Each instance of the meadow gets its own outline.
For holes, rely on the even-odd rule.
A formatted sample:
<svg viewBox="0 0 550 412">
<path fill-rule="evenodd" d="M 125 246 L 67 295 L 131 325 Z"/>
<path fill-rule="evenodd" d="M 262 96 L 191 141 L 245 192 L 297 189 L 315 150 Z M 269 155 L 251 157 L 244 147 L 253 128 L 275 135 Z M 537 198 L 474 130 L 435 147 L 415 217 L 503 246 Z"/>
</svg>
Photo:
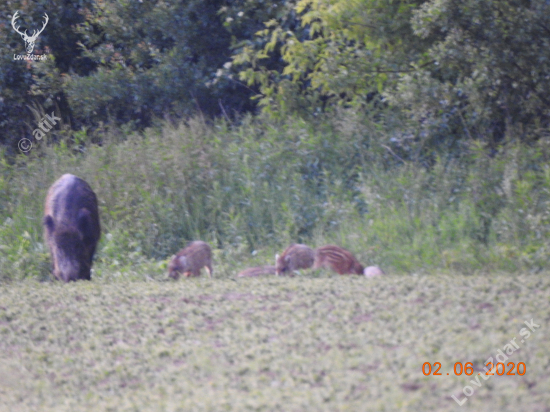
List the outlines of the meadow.
<svg viewBox="0 0 550 412">
<path fill-rule="evenodd" d="M 550 1 L 487 0 L 417 0 L 161 1 L 91 0 L 77 1 L 0 1 L 0 184 L 0 412 L 125 411 L 550 411 L 550 288 L 550 99 Z M 50 185 L 67 172 L 84 179 L 97 194 L 102 233 L 93 265 L 91 281 L 63 284 L 52 279 L 50 257 L 43 236 L 44 199 Z M 305 270 L 291 277 L 238 278 L 237 273 L 249 267 L 268 264 L 293 242 L 316 248 L 331 243 L 348 249 L 364 266 L 379 265 L 387 274 L 374 279 Z M 208 242 L 213 252 L 214 278 L 169 280 L 166 267 L 172 256 L 194 239 Z M 12 60 L 24 49 L 19 34 L 35 31 L 37 60 Z M 485 368 L 492 358 L 513 375 L 485 375 Z"/>
<path fill-rule="evenodd" d="M 545 411 L 550 401 L 549 321 L 550 141 L 543 139 L 529 146 L 511 140 L 492 154 L 473 140 L 459 153 L 436 154 L 429 159 L 404 158 L 380 144 L 393 137 L 391 129 L 379 130 L 374 123 L 356 121 L 344 116 L 316 125 L 295 119 L 285 123 L 246 116 L 237 126 L 218 121 L 208 124 L 197 117 L 176 126 L 165 124 L 136 135 L 107 131 L 101 143 L 81 145 L 76 141 L 39 142 L 28 156 L 0 157 L 0 411 L 153 411 L 230 410 L 281 411 L 508 410 Z M 51 280 L 49 257 L 42 236 L 43 200 L 48 187 L 63 173 L 72 173 L 87 180 L 99 198 L 102 232 L 91 281 L 64 285 Z M 270 263 L 290 242 L 302 242 L 314 247 L 332 243 L 348 248 L 364 265 L 380 265 L 388 274 L 377 279 L 305 271 L 294 277 L 236 278 L 238 272 L 247 267 Z M 190 240 L 206 240 L 213 248 L 214 278 L 167 280 L 168 259 Z M 508 361 L 527 366 L 523 376 L 496 376 L 471 384 L 486 362 L 514 338 L 518 346 Z M 440 362 L 442 376 L 423 375 L 422 364 Z M 475 374 L 455 376 L 452 366 L 472 362 Z M 526 321 L 540 325 L 521 343 Z M 474 392 L 461 407 L 452 398 L 465 399 L 465 385 Z"/>
<path fill-rule="evenodd" d="M 450 273 L 523 272 L 536 273 L 550 267 L 550 137 L 526 146 L 511 138 L 492 154 L 478 141 L 463 142 L 459 152 L 441 151 L 428 158 L 400 155 L 384 146 L 401 131 L 402 125 L 381 127 L 375 120 L 344 112 L 318 124 L 290 118 L 282 122 L 248 115 L 235 125 L 220 121 L 206 123 L 198 116 L 175 126 L 165 122 L 138 135 L 107 128 L 98 144 L 83 145 L 68 138 L 52 145 L 47 139 L 36 143 L 30 154 L 13 159 L 0 154 L 0 281 L 49 278 L 49 257 L 43 241 L 42 219 L 45 195 L 50 185 L 66 172 L 86 179 L 98 196 L 102 234 L 96 258 L 94 277 L 143 279 L 143 272 L 155 278 L 166 269 L 166 261 L 189 241 L 199 239 L 208 242 L 214 250 L 219 275 L 229 277 L 249 266 L 272 264 L 275 255 L 295 241 L 315 247 L 332 243 L 349 249 L 364 265 L 378 265 L 392 273 L 409 274 Z"/>
<path fill-rule="evenodd" d="M 67 284 L 26 281 L 0 286 L 0 410 L 5 411 L 280 411 L 459 411 L 545 411 L 550 403 L 550 363 L 548 344 L 550 337 L 550 278 L 547 273 L 538 275 L 432 276 L 391 276 L 369 279 L 357 276 L 338 276 L 325 273 L 304 273 L 293 278 L 217 279 L 198 278 L 181 281 L 95 281 Z M 518 347 L 506 362 L 525 362 L 524 376 L 491 376 L 478 387 L 469 382 L 483 370 L 486 359 L 493 356 L 515 337 Z M 424 376 L 421 365 L 440 361 L 442 376 Z M 455 362 L 474 364 L 474 376 L 454 375 Z M 465 398 L 463 387 L 469 384 L 475 391 L 461 407 L 450 397 Z M 532 320 L 537 326 L 522 344 L 519 333 Z"/>
</svg>

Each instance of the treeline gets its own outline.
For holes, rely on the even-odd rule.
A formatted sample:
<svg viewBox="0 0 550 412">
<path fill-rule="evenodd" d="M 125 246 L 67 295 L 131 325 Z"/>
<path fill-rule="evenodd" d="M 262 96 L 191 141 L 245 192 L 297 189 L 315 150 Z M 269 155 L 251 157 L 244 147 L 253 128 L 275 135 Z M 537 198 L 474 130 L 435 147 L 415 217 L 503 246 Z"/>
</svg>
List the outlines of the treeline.
<svg viewBox="0 0 550 412">
<path fill-rule="evenodd" d="M 241 114 L 259 109 L 278 119 L 297 116 L 314 121 L 343 108 L 374 119 L 380 127 L 400 126 L 383 144 L 399 158 L 410 159 L 441 149 L 461 149 L 463 141 L 479 140 L 494 151 L 506 138 L 532 143 L 548 134 L 550 115 L 550 2 L 545 0 L 443 0 L 421 1 L 376 0 L 222 1 L 37 0 L 0 3 L 0 143 L 11 153 L 17 153 L 17 142 L 24 137 L 31 139 L 40 119 L 53 111 L 62 119 L 49 134 L 47 138 L 81 143 L 100 138 L 104 128 L 115 127 L 140 131 L 161 119 L 176 122 L 198 112 L 204 117 L 238 118 Z M 44 12 L 50 17 L 47 26 L 37 39 L 34 54 L 47 54 L 46 61 L 14 60 L 14 55 L 25 54 L 23 41 L 10 24 L 17 10 L 21 29 L 31 33 L 42 26 Z"/>
</svg>

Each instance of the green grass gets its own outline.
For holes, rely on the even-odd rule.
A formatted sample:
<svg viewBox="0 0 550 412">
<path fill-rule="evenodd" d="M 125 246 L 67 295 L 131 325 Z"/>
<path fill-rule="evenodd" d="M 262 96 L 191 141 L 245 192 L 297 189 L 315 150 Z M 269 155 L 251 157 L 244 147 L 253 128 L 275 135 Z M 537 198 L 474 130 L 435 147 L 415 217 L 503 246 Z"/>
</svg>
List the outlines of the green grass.
<svg viewBox="0 0 550 412">
<path fill-rule="evenodd" d="M 550 359 L 548 350 L 550 315 L 550 140 L 543 139 L 529 146 L 507 142 L 493 153 L 470 141 L 461 154 L 435 154 L 423 163 L 400 151 L 401 161 L 390 151 L 392 132 L 383 125 L 365 124 L 343 116 L 315 125 L 294 118 L 282 123 L 249 117 L 236 126 L 218 122 L 208 126 L 194 118 L 184 124 L 148 130 L 141 135 L 102 135 L 102 144 L 83 147 L 42 142 L 28 155 L 11 162 L 0 154 L 0 411 L 243 411 L 389 411 L 402 410 L 543 411 L 550 402 Z M 49 257 L 42 238 L 43 201 L 49 186 L 63 173 L 73 173 L 87 180 L 98 195 L 102 230 L 91 282 L 64 284 L 49 281 Z M 316 247 L 333 242 L 348 249 L 365 265 L 378 264 L 391 275 L 377 279 L 306 272 L 295 278 L 234 279 L 239 270 L 268 263 L 293 241 Z M 480 372 L 485 360 L 504 347 L 531 318 L 541 326 L 509 360 L 527 364 L 525 376 L 497 376 L 484 382 L 461 408 L 450 397 L 464 398 L 461 389 L 473 379 L 451 373 L 455 362 L 472 362 Z M 204 239 L 212 245 L 215 277 L 167 282 L 166 261 L 190 240 Z M 421 369 L 424 362 L 442 362 L 443 376 L 423 376 Z"/>
<path fill-rule="evenodd" d="M 445 275 L 419 276 L 391 276 L 372 278 L 305 274 L 292 278 L 267 277 L 254 279 L 202 278 L 179 281 L 117 281 L 101 279 L 70 284 L 26 281 L 0 285 L 0 411 L 7 411 L 277 411 L 490 411 L 543 411 L 550 403 L 550 274 L 461 276 Z M 463 398 L 462 389 L 472 378 L 452 374 L 454 362 L 472 362 L 476 370 L 515 336 L 521 348 L 510 356 L 509 361 L 526 363 L 525 376 L 496 376 L 483 383 L 461 408 L 449 396 Z M 441 362 L 443 376 L 423 376 L 421 369 L 423 362 Z M 519 332 L 531 318 L 541 326 L 523 343 L 519 343 Z"/>
<path fill-rule="evenodd" d="M 550 269 L 550 140 L 543 139 L 529 146 L 508 142 L 490 155 L 476 142 L 468 142 L 462 153 L 434 155 L 429 164 L 407 160 L 399 161 L 383 147 L 391 144 L 392 131 L 384 125 L 366 124 L 343 115 L 316 125 L 292 118 L 283 123 L 249 116 L 236 126 L 220 122 L 207 126 L 198 118 L 176 127 L 165 124 L 162 128 L 147 130 L 141 135 L 102 135 L 102 146 L 73 147 L 64 143 L 49 146 L 44 140 L 27 157 L 21 156 L 12 164 L 0 155 L 0 282 L 28 278 L 47 279 L 50 260 L 42 236 L 43 201 L 49 186 L 64 173 L 73 173 L 87 180 L 97 194 L 103 233 L 94 268 L 110 277 L 121 277 L 160 266 L 190 240 L 204 239 L 217 250 L 225 267 L 234 269 L 273 261 L 273 256 L 295 241 L 317 246 L 333 242 L 349 249 L 365 264 L 378 264 L 394 273 L 433 273 L 534 272 Z"/>
</svg>

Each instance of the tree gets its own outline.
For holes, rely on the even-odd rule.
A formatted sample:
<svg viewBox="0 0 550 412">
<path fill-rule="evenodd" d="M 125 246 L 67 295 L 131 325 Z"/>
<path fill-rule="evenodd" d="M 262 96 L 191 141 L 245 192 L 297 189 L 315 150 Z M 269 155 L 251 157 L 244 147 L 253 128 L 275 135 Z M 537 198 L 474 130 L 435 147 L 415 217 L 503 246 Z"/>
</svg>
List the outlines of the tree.
<svg viewBox="0 0 550 412">
<path fill-rule="evenodd" d="M 90 123 L 109 120 L 119 123 L 133 122 L 137 127 L 146 127 L 154 117 L 186 116 L 198 110 L 207 115 L 216 116 L 223 112 L 227 115 L 251 109 L 250 90 L 226 78 L 219 78 L 216 74 L 223 64 L 229 60 L 231 36 L 224 26 L 218 13 L 225 1 L 219 0 L 207 2 L 196 0 L 172 3 L 158 0 L 143 2 L 130 2 L 120 1 L 98 2 L 79 29 L 80 34 L 85 36 L 85 55 L 97 65 L 97 70 L 87 76 L 68 76 L 65 88 L 75 112 Z"/>
<path fill-rule="evenodd" d="M 492 146 L 501 141 L 507 133 L 523 139 L 536 138 L 548 133 L 550 117 L 550 75 L 550 1 L 498 0 L 479 1 L 473 0 L 432 0 L 414 12 L 412 23 L 416 35 L 424 39 L 435 38 L 428 51 L 428 60 L 433 60 L 433 64 L 403 76 L 397 88 L 386 93 L 390 102 L 406 110 L 427 132 L 440 139 L 455 135 L 487 140 Z"/>
<path fill-rule="evenodd" d="M 258 85 L 260 90 L 260 105 L 272 114 L 293 112 L 312 115 L 332 104 L 345 105 L 361 105 L 399 79 L 399 75 L 414 70 L 412 63 L 424 64 L 428 40 L 414 36 L 409 22 L 416 7 L 425 1 L 359 0 L 299 0 L 290 12 L 299 14 L 301 26 L 297 31 L 283 26 L 284 18 L 267 21 L 265 29 L 257 33 L 262 40 L 259 47 L 241 48 L 233 61 L 241 67 L 240 77 L 250 85 Z M 285 67 L 272 69 L 266 67 L 263 62 L 274 53 L 280 53 Z"/>
<path fill-rule="evenodd" d="M 83 57 L 77 43 L 83 40 L 80 35 L 73 30 L 73 26 L 85 20 L 79 12 L 92 7 L 92 0 L 71 1 L 67 0 L 40 0 L 35 2 L 19 1 L 4 2 L 0 3 L 0 28 L 0 144 L 8 147 L 10 152 L 16 153 L 18 140 L 25 137 L 32 138 L 32 132 L 37 126 L 36 112 L 28 108 L 38 108 L 49 113 L 53 110 L 61 114 L 63 121 L 69 124 L 73 121 L 67 101 L 62 89 L 60 73 L 72 71 L 81 75 L 85 75 L 95 68 L 92 63 Z M 17 24 L 21 31 L 31 33 L 42 26 L 45 12 L 49 15 L 49 20 L 43 32 L 38 37 L 33 53 L 47 55 L 47 61 L 37 61 L 14 60 L 14 55 L 26 54 L 21 36 L 11 27 L 12 16 L 19 10 Z"/>
</svg>

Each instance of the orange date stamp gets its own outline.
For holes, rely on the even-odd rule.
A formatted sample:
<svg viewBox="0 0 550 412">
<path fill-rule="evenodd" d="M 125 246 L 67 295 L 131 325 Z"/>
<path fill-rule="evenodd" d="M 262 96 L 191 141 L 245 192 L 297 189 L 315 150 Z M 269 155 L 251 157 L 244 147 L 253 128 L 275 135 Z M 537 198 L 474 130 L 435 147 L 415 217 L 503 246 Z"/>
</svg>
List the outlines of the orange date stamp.
<svg viewBox="0 0 550 412">
<path fill-rule="evenodd" d="M 492 376 L 496 375 L 500 376 L 505 375 L 511 376 L 516 375 L 523 376 L 526 372 L 526 366 L 524 362 L 519 362 L 517 365 L 513 362 L 508 362 L 507 364 L 500 362 L 493 364 L 493 362 L 488 362 L 485 366 L 485 375 Z M 440 371 L 442 366 L 440 362 L 434 362 L 433 364 L 429 362 L 425 362 L 422 366 L 422 371 L 425 376 L 433 375 L 434 376 L 440 376 L 444 375 Z M 459 376 L 463 374 L 470 376 L 474 374 L 473 363 L 467 361 L 464 365 L 460 362 L 456 362 L 453 369 L 454 375 Z M 477 374 L 481 376 L 481 372 Z M 450 375 L 450 373 L 446 373 L 446 375 Z"/>
<path fill-rule="evenodd" d="M 509 358 L 516 350 L 520 349 L 520 345 L 516 341 L 517 335 L 500 349 L 497 349 L 495 357 L 491 356 L 485 361 L 484 372 L 479 369 L 474 371 L 473 362 L 466 362 L 464 365 L 460 362 L 455 362 L 453 371 L 456 376 L 464 375 L 471 377 L 468 383 L 463 387 L 462 392 L 465 397 L 459 399 L 461 395 L 456 393 L 449 395 L 459 406 L 464 405 L 477 389 L 483 387 L 483 382 L 488 380 L 493 376 L 512 376 L 516 375 L 523 376 L 526 372 L 526 366 L 524 362 L 507 362 Z M 519 334 L 521 337 L 520 343 L 523 343 L 542 326 L 535 323 L 533 318 L 523 322 L 526 327 L 520 329 Z M 445 374 L 440 371 L 442 367 L 441 362 L 425 362 L 422 366 L 422 371 L 425 376 L 433 375 L 440 376 Z M 446 373 L 447 376 L 452 373 Z M 496 365 L 494 362 L 496 357 Z"/>
</svg>

